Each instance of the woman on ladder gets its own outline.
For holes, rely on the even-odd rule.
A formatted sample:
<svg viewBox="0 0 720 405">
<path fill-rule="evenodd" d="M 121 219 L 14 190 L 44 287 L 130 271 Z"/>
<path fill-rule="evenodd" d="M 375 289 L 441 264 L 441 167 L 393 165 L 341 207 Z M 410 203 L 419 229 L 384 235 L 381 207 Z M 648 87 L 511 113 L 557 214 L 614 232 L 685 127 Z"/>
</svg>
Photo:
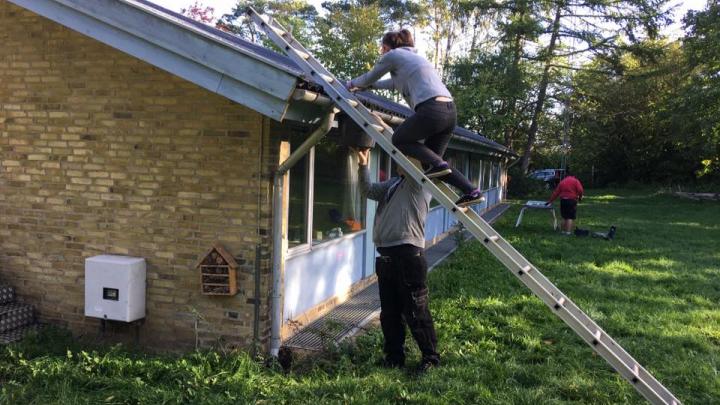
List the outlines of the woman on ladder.
<svg viewBox="0 0 720 405">
<path fill-rule="evenodd" d="M 346 87 L 351 90 L 373 88 L 400 91 L 408 104 L 416 113 L 409 117 L 393 132 L 392 143 L 406 156 L 418 159 L 426 169 L 425 174 L 428 178 L 437 178 L 461 190 L 463 194 L 455 203 L 462 207 L 482 202 L 484 198 L 480 190 L 458 171 L 450 167 L 443 157 L 457 122 L 456 108 L 450 93 L 429 61 L 417 53 L 411 33 L 404 29 L 396 32 L 388 32 L 383 36 L 381 50 L 382 55 L 372 70 L 347 82 Z M 385 80 L 378 80 L 389 72 L 392 78 Z"/>
</svg>

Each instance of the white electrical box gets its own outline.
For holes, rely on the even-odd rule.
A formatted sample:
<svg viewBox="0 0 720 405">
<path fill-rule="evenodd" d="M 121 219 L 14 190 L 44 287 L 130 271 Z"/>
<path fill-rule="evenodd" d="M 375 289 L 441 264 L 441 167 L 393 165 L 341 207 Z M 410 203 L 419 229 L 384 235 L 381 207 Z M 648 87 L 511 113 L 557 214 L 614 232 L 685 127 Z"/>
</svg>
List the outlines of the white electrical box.
<svg viewBox="0 0 720 405">
<path fill-rule="evenodd" d="M 102 255 L 87 258 L 85 262 L 85 316 L 127 322 L 131 322 L 145 317 L 146 267 L 145 259 L 141 258 L 113 255 Z"/>
</svg>

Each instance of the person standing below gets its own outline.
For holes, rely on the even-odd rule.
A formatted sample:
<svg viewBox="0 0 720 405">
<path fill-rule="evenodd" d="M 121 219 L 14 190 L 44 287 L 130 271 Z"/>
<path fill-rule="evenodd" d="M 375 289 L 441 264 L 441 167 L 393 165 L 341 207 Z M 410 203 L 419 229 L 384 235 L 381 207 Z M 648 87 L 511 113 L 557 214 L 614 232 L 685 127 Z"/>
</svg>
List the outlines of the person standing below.
<svg viewBox="0 0 720 405">
<path fill-rule="evenodd" d="M 457 122 L 457 112 L 451 94 L 441 80 L 439 75 L 427 59 L 417 54 L 411 32 L 405 29 L 395 32 L 388 32 L 382 37 L 381 57 L 370 71 L 347 82 L 346 87 L 352 91 L 358 89 L 383 89 L 400 91 L 408 104 L 416 113 L 409 117 L 393 132 L 392 143 L 404 154 L 420 161 L 426 169 L 425 174 L 428 178 L 437 178 L 461 190 L 463 195 L 454 203 L 461 207 L 472 205 L 484 201 L 483 193 L 458 171 L 450 167 L 443 157 Z M 380 80 L 388 72 L 392 78 L 385 80 Z"/>
<path fill-rule="evenodd" d="M 574 224 L 577 214 L 577 204 L 582 199 L 584 192 L 581 182 L 575 177 L 571 175 L 569 169 L 566 169 L 566 177 L 560 181 L 550 198 L 545 205 L 550 205 L 556 198 L 560 197 L 560 209 L 563 220 L 561 226 L 561 232 L 566 235 L 572 235 Z"/>
<path fill-rule="evenodd" d="M 422 358 L 417 370 L 422 373 L 440 364 L 440 357 L 437 351 L 437 339 L 431 314 L 429 310 L 429 292 L 426 282 L 428 269 L 424 253 L 425 233 L 425 223 L 431 197 L 420 185 L 398 168 L 400 176 L 378 183 L 371 183 L 368 166 L 370 150 L 357 151 L 359 166 L 359 184 L 362 195 L 379 203 L 375 215 L 373 237 L 379 256 L 375 260 L 381 306 L 380 320 L 384 338 L 384 367 L 403 367 L 405 363 L 405 325 L 407 325 L 422 354 Z"/>
</svg>

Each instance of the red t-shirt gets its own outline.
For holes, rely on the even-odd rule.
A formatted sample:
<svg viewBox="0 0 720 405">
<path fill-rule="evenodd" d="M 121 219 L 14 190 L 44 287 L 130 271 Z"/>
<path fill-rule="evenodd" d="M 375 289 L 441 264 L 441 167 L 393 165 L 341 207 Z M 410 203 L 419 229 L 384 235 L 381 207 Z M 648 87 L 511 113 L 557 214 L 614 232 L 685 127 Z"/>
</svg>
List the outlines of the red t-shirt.
<svg viewBox="0 0 720 405">
<path fill-rule="evenodd" d="M 583 195 L 584 191 L 583 186 L 577 178 L 573 176 L 567 176 L 559 183 L 549 200 L 549 202 L 554 201 L 558 196 L 562 199 L 572 199 L 577 200 Z"/>
</svg>

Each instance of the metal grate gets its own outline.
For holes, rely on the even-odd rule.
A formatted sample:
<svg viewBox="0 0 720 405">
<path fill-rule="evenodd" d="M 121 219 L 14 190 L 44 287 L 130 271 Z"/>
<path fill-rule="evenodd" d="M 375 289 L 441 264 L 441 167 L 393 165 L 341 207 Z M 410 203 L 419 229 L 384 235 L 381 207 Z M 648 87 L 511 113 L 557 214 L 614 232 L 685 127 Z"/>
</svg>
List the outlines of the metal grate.
<svg viewBox="0 0 720 405">
<path fill-rule="evenodd" d="M 39 326 L 38 324 L 32 324 L 28 325 L 8 331 L 0 333 L 0 345 L 3 345 L 18 341 L 25 337 L 29 333 L 38 330 Z"/>
<path fill-rule="evenodd" d="M 4 285 L 0 285 L 0 305 L 6 304 L 14 301 L 15 299 L 15 295 L 14 288 L 9 286 Z"/>
<path fill-rule="evenodd" d="M 353 335 L 368 322 L 379 315 L 380 305 L 377 281 L 370 285 L 356 294 L 344 303 L 339 305 L 324 316 L 311 323 L 282 344 L 287 347 L 318 351 L 329 345 L 336 344 L 345 338 Z M 447 237 L 426 250 L 426 258 L 430 269 L 434 268 L 455 250 L 456 244 L 454 237 Z M 483 216 L 489 222 L 493 222 L 502 215 L 509 206 L 508 204 L 501 204 L 486 212 Z"/>
<path fill-rule="evenodd" d="M 18 303 L 11 303 L 0 306 L 0 334 L 29 324 L 34 321 L 34 308 L 30 305 Z"/>
<path fill-rule="evenodd" d="M 313 350 L 320 350 L 328 345 L 338 342 L 372 318 L 375 312 L 379 310 L 380 306 L 377 283 L 373 283 L 342 304 L 339 305 L 324 316 L 311 323 L 283 344 L 285 346 Z"/>
</svg>

